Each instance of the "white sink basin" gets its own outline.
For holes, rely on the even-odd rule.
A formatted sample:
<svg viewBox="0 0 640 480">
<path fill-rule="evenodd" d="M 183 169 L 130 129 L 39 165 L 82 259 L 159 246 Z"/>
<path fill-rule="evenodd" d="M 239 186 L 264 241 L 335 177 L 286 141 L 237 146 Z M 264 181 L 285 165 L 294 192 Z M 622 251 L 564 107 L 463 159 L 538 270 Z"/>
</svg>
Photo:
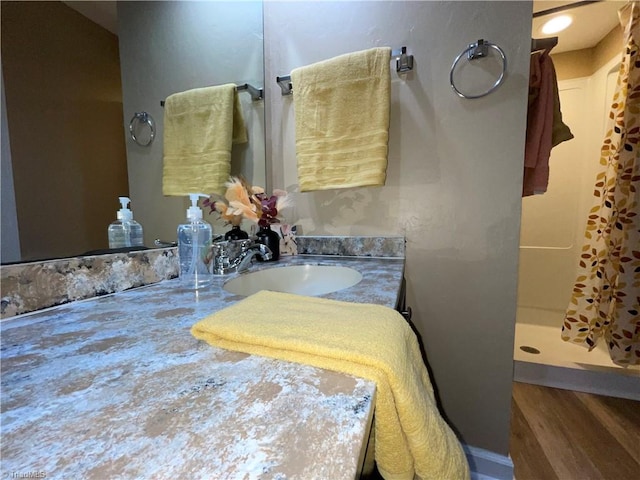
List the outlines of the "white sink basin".
<svg viewBox="0 0 640 480">
<path fill-rule="evenodd" d="M 223 287 L 226 291 L 238 295 L 248 296 L 262 290 L 266 290 L 312 296 L 325 294 L 341 290 L 357 284 L 362 280 L 362 275 L 357 271 L 349 267 L 318 265 L 293 265 L 295 266 L 276 267 L 243 274 L 225 283 Z"/>
</svg>

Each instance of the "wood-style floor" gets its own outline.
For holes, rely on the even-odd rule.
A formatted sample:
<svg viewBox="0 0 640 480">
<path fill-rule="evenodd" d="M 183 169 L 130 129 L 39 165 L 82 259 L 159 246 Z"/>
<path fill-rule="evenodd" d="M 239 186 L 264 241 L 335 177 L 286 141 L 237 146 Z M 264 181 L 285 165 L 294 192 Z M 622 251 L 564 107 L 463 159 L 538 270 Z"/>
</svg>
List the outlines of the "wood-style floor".
<svg viewBox="0 0 640 480">
<path fill-rule="evenodd" d="M 515 470 L 515 480 L 640 480 L 640 402 L 514 382 L 512 402 L 510 451 Z"/>
</svg>

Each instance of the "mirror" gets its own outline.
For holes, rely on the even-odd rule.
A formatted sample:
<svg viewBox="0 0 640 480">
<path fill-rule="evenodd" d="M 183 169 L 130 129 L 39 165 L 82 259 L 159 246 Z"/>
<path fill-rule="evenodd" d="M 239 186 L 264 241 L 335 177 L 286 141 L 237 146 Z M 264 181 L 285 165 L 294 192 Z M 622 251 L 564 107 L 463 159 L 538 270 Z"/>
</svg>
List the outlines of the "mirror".
<svg viewBox="0 0 640 480">
<path fill-rule="evenodd" d="M 119 196 L 130 196 L 134 218 L 144 226 L 144 246 L 153 247 L 154 238 L 175 242 L 177 225 L 183 222 L 188 201 L 184 198 L 162 196 L 162 145 L 163 109 L 159 103 L 172 93 L 229 82 L 264 87 L 262 2 L 211 2 L 117 1 L 118 37 L 73 9 L 85 3 L 110 5 L 115 2 L 2 2 L 2 69 L 3 76 L 2 169 L 2 263 L 74 256 L 108 247 L 107 227 L 115 220 Z M 250 142 L 232 149 L 232 174 L 241 174 L 254 184 L 264 185 L 266 177 L 264 142 L 264 102 L 252 100 L 248 92 L 238 92 Z M 146 112 L 155 120 L 156 138 L 147 148 L 136 144 L 129 135 L 129 122 L 139 112 Z M 226 230 L 214 216 L 205 214 L 218 234 Z"/>
</svg>

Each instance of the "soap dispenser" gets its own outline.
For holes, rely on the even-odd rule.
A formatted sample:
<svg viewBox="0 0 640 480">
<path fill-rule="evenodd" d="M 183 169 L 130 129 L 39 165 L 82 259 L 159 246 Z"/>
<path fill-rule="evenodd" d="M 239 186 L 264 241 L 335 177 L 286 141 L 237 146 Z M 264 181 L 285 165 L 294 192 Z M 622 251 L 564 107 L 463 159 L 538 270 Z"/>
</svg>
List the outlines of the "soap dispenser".
<svg viewBox="0 0 640 480">
<path fill-rule="evenodd" d="M 191 205 L 187 210 L 187 223 L 179 225 L 177 230 L 179 263 L 179 280 L 186 286 L 197 289 L 205 286 L 211 283 L 213 279 L 211 268 L 211 255 L 212 229 L 211 225 L 202 219 L 203 215 L 201 208 L 197 207 L 198 197 L 209 197 L 203 194 L 189 194 Z"/>
<path fill-rule="evenodd" d="M 141 225 L 133 219 L 133 212 L 127 207 L 130 202 L 129 197 L 118 197 L 122 207 L 117 213 L 117 220 L 109 225 L 108 230 L 109 248 L 113 249 L 118 248 L 143 246 L 143 229 Z"/>
</svg>

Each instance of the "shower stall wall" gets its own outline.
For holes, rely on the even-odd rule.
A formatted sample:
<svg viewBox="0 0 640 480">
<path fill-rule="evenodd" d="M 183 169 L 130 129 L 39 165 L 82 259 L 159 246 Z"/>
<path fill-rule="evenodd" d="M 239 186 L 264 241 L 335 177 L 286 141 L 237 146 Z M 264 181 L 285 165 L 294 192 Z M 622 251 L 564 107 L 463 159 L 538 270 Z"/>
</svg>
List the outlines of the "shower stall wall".
<svg viewBox="0 0 640 480">
<path fill-rule="evenodd" d="M 558 82 L 564 123 L 570 126 L 575 138 L 554 148 L 550 160 L 550 178 L 546 194 L 523 198 L 517 316 L 514 352 L 515 368 L 514 380 L 628 398 L 640 399 L 640 367 L 623 368 L 615 365 L 609 358 L 605 345 L 601 343 L 592 353 L 580 346 L 564 342 L 560 337 L 564 314 L 569 302 L 575 279 L 577 265 L 583 243 L 586 219 L 593 204 L 593 190 L 599 162 L 600 147 L 605 135 L 605 123 L 616 82 L 619 60 L 617 56 L 590 76 Z"/>
</svg>

